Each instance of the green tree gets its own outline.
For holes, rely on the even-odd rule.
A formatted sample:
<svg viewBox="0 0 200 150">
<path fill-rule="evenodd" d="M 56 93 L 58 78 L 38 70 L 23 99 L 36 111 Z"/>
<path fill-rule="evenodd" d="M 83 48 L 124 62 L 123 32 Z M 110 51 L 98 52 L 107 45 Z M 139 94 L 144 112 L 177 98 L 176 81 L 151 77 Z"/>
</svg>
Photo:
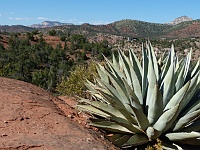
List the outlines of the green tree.
<svg viewBox="0 0 200 150">
<path fill-rule="evenodd" d="M 56 30 L 52 29 L 53 30 L 49 30 L 48 33 L 50 36 L 55 36 L 56 34 Z"/>
</svg>

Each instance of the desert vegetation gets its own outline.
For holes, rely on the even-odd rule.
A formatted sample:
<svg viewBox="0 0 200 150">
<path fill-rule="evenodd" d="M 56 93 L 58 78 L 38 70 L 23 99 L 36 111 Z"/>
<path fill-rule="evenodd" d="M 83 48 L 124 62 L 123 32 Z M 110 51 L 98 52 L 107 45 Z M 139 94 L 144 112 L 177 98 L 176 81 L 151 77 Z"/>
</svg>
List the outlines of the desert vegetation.
<svg viewBox="0 0 200 150">
<path fill-rule="evenodd" d="M 2 33 L 0 37 L 0 76 L 10 78 L 21 80 L 35 84 L 55 94 L 83 97 L 78 106 L 79 110 L 88 112 L 91 116 L 91 125 L 101 129 L 112 143 L 122 148 L 135 147 L 147 147 L 150 149 L 156 149 L 166 147 L 176 148 L 182 145 L 183 142 L 191 146 L 199 142 L 199 71 L 199 53 L 200 43 L 199 38 L 165 39 L 152 39 L 151 42 L 146 42 L 146 39 L 125 37 L 113 43 L 106 39 L 96 41 L 81 34 L 72 34 L 58 30 L 50 29 L 49 32 L 43 32 L 36 30 L 24 33 Z"/>
<path fill-rule="evenodd" d="M 79 106 L 77 104 L 78 109 L 85 111 L 93 115 L 90 125 L 97 127 L 105 131 L 107 138 L 116 145 L 122 148 L 139 147 L 157 140 L 159 149 L 184 149 L 190 147 L 189 149 L 194 149 L 189 146 L 199 146 L 200 134 L 199 118 L 200 114 L 200 60 L 193 64 L 191 64 L 191 59 L 192 51 L 189 52 L 185 58 L 181 59 L 176 55 L 173 44 L 167 56 L 156 57 L 154 50 L 150 42 L 145 43 L 147 44 L 142 48 L 142 61 L 140 61 L 131 49 L 127 57 L 123 51 L 119 51 L 119 60 L 113 55 L 112 61 L 105 59 L 106 65 L 102 66 L 100 63 L 97 68 L 98 74 L 95 79 L 95 83 L 87 81 L 87 86 L 89 91 L 92 96 L 92 99 L 81 98 Z"/>
<path fill-rule="evenodd" d="M 7 35 L 2 35 L 0 43 L 0 76 L 10 78 L 21 80 L 32 83 L 39 86 L 52 92 L 56 92 L 56 86 L 63 82 L 70 74 L 73 74 L 73 70 L 78 67 L 74 66 L 83 66 L 88 67 L 88 61 L 97 60 L 102 60 L 103 58 L 102 54 L 108 57 L 112 56 L 111 55 L 111 47 L 108 47 L 108 42 L 104 41 L 100 43 L 89 43 L 86 38 L 82 35 L 67 35 L 61 34 L 59 39 L 55 34 L 57 34 L 56 30 L 50 32 L 50 36 L 47 35 L 45 36 L 37 30 L 33 30 L 35 31 L 24 33 L 14 33 Z"/>
</svg>

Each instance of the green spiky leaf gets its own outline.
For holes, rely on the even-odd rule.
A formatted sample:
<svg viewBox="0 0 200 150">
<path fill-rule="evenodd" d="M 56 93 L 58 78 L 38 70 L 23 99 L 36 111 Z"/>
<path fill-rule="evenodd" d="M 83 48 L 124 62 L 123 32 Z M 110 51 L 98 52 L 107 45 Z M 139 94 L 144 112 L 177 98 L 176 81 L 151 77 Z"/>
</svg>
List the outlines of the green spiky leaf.
<svg viewBox="0 0 200 150">
<path fill-rule="evenodd" d="M 179 132 L 177 133 L 169 133 L 165 135 L 169 140 L 174 141 L 179 141 L 183 140 L 192 139 L 200 138 L 200 133 L 198 132 Z"/>
<path fill-rule="evenodd" d="M 142 58 L 141 63 L 132 50 L 129 50 L 129 56 L 126 56 L 124 50 L 119 50 L 119 60 L 113 55 L 112 62 L 106 58 L 104 65 L 98 65 L 97 70 L 100 77 L 95 79 L 95 83 L 88 82 L 86 85 L 88 88 L 92 96 L 92 100 L 82 99 L 81 103 L 77 106 L 82 110 L 84 110 L 92 114 L 94 114 L 91 125 L 102 129 L 106 131 L 108 139 L 116 145 L 122 148 L 126 148 L 144 144 L 152 140 L 159 138 L 163 140 L 163 147 L 167 148 L 182 149 L 182 143 L 194 145 L 199 142 L 200 126 L 200 58 L 192 68 L 191 65 L 192 51 L 189 52 L 185 59 L 179 59 L 175 52 L 173 44 L 167 57 L 163 55 L 160 58 L 156 55 L 150 42 L 148 41 L 145 48 L 142 44 Z M 166 146 L 166 141 L 172 146 Z"/>
</svg>

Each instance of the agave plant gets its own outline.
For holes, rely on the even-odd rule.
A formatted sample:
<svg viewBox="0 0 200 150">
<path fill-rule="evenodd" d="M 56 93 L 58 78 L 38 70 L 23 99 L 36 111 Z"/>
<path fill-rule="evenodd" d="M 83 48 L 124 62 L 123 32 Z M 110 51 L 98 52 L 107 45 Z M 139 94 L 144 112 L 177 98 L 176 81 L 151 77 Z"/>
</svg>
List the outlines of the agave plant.
<svg viewBox="0 0 200 150">
<path fill-rule="evenodd" d="M 98 64 L 97 69 L 99 77 L 95 79 L 96 83 L 87 82 L 87 86 L 93 98 L 92 100 L 81 98 L 80 103 L 76 106 L 82 110 L 90 113 L 94 115 L 94 117 L 91 121 L 90 125 L 103 129 L 106 133 L 109 140 L 119 147 L 124 148 L 141 145 L 145 144 L 158 138 L 162 141 L 163 147 L 167 149 L 166 142 L 168 142 L 168 148 L 177 149 L 181 149 L 182 144 L 194 145 L 199 146 L 200 144 L 200 59 L 192 66 L 191 61 L 192 49 L 185 58 L 179 60 L 174 50 L 173 44 L 170 51 L 166 57 L 162 56 L 158 59 L 150 42 L 146 42 L 146 46 L 142 46 L 142 58 L 140 62 L 132 50 L 129 50 L 129 54 L 127 57 L 122 50 L 119 50 L 119 60 L 113 55 L 112 62 L 105 58 L 106 64 L 102 65 Z"/>
</svg>

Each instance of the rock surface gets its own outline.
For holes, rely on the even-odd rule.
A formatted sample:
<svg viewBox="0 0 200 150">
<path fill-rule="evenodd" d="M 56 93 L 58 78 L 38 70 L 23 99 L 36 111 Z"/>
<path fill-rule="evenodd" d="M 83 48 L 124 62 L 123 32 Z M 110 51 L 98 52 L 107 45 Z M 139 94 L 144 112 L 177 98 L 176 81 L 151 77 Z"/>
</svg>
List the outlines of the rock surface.
<svg viewBox="0 0 200 150">
<path fill-rule="evenodd" d="M 38 87 L 31 84 L 20 81 L 4 78 L 0 78 L 0 144 L 0 150 L 25 150 L 29 149 L 34 150 L 113 150 L 118 149 L 109 142 L 102 138 L 101 134 L 91 129 L 87 128 L 82 124 L 78 123 L 76 118 L 74 122 L 70 113 L 76 116 L 78 113 L 63 101 L 60 99 L 53 96 L 46 91 Z"/>
<path fill-rule="evenodd" d="M 175 25 L 176 25 L 183 22 L 188 21 L 192 21 L 193 19 L 187 16 L 182 16 L 175 19 L 175 20 L 168 24 Z"/>
<path fill-rule="evenodd" d="M 56 21 L 45 21 L 40 24 L 34 24 L 30 26 L 33 28 L 44 28 L 57 26 L 70 25 L 74 25 L 71 23 L 63 23 Z"/>
</svg>

